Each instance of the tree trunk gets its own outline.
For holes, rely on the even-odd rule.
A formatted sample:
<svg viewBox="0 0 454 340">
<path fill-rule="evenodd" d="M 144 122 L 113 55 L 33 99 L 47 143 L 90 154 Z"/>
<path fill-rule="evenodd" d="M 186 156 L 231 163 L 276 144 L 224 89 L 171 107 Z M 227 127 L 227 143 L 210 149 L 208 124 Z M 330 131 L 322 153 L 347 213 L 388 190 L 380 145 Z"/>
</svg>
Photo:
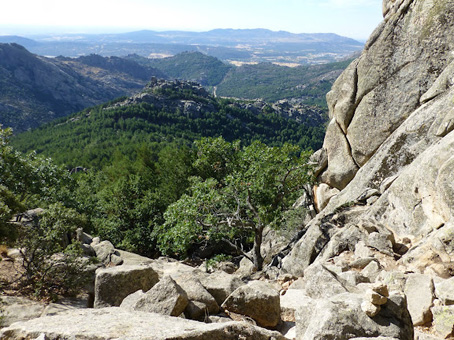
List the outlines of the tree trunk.
<svg viewBox="0 0 454 340">
<path fill-rule="evenodd" d="M 263 226 L 259 226 L 255 228 L 254 243 L 253 254 L 254 266 L 258 269 L 256 270 L 261 271 L 263 268 L 263 260 L 264 262 L 261 252 L 261 246 L 263 238 L 263 231 L 264 227 Z"/>
</svg>

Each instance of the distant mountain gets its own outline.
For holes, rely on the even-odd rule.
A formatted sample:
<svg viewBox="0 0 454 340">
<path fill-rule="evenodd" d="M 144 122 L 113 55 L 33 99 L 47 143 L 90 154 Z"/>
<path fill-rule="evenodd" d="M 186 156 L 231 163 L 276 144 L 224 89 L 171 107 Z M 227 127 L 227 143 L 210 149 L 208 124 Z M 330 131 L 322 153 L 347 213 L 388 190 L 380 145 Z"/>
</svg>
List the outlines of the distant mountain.
<svg viewBox="0 0 454 340">
<path fill-rule="evenodd" d="M 246 99 L 255 99 L 260 98 L 272 102 L 283 99 L 297 98 L 300 102 L 310 105 L 317 105 L 327 108 L 326 103 L 326 95 L 334 82 L 347 66 L 350 64 L 351 60 L 320 65 L 300 66 L 291 68 L 268 63 L 262 63 L 254 65 L 244 65 L 239 67 L 231 68 L 222 81 L 216 87 L 216 96 L 232 97 Z"/>
<path fill-rule="evenodd" d="M 363 44 L 355 40 L 334 34 L 296 34 L 283 31 L 272 31 L 264 29 L 217 29 L 205 32 L 169 31 L 160 32 L 147 30 L 118 34 L 87 34 L 44 36 L 28 37 L 34 39 L 33 43 L 29 41 L 23 44 L 33 52 L 41 55 L 54 56 L 62 55 L 72 57 L 77 57 L 82 55 L 97 54 L 105 56 L 124 56 L 130 54 L 136 54 L 146 57 L 162 55 L 171 56 L 186 51 L 198 51 L 225 61 L 236 62 L 267 62 L 309 64 L 323 63 L 337 61 L 363 48 Z M 19 40 L 12 42 L 23 43 Z"/>
<path fill-rule="evenodd" d="M 221 136 L 230 141 L 240 139 L 247 143 L 253 140 L 260 140 L 268 144 L 277 145 L 288 142 L 315 149 L 319 148 L 324 135 L 324 123 L 326 119 L 322 109 L 300 105 L 293 105 L 289 100 L 270 105 L 262 101 L 240 102 L 232 100 L 218 99 L 212 96 L 200 85 L 192 82 L 169 81 L 154 79 L 139 93 L 128 98 L 91 108 L 65 118 L 60 119 L 34 130 L 17 135 L 12 144 L 21 151 L 35 150 L 61 163 L 71 167 L 78 166 L 101 168 L 109 163 L 116 152 L 128 155 L 137 152 L 138 146 L 175 142 L 187 144 L 202 137 Z"/>
<path fill-rule="evenodd" d="M 63 58 L 45 58 L 32 54 L 23 47 L 16 44 L 0 44 L 0 124 L 11 127 L 18 132 L 33 128 L 57 118 L 79 111 L 84 108 L 105 102 L 118 97 L 131 94 L 141 89 L 149 80 L 153 76 L 163 76 L 162 73 L 149 67 L 144 67 L 132 61 L 115 57 L 105 58 L 98 56 L 90 56 L 77 59 Z"/>
<path fill-rule="evenodd" d="M 234 67 L 225 63 L 214 57 L 203 54 L 199 52 L 184 52 L 172 57 L 151 59 L 146 58 L 136 55 L 130 55 L 126 57 L 126 59 L 135 61 L 140 64 L 158 69 L 164 73 L 169 79 L 179 79 L 197 82 L 205 86 L 215 86 L 222 82 L 227 73 Z"/>
<path fill-rule="evenodd" d="M 284 99 L 298 99 L 301 103 L 326 107 L 326 95 L 335 80 L 348 65 L 351 59 L 340 62 L 317 65 L 290 67 L 281 66 L 270 63 L 248 64 L 236 67 L 224 63 L 217 59 L 198 52 L 185 52 L 172 57 L 155 59 L 150 59 L 136 55 L 128 55 L 126 59 L 135 61 L 145 66 L 153 67 L 160 70 L 170 79 L 175 79 L 196 81 L 210 88 L 215 95 L 223 97 L 231 97 L 243 99 L 261 99 L 272 102 Z"/>
</svg>

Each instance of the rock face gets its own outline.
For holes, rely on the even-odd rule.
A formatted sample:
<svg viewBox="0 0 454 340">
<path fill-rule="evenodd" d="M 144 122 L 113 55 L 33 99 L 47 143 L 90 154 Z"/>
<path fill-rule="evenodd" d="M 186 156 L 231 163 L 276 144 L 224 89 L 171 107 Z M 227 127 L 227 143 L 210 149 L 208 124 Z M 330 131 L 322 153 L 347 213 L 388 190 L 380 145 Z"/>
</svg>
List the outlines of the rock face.
<svg viewBox="0 0 454 340">
<path fill-rule="evenodd" d="M 374 31 L 360 57 L 353 61 L 335 83 L 327 96 L 330 120 L 322 150 L 318 151 L 315 158 L 319 183 L 314 192 L 319 212 L 305 227 L 299 237 L 281 251 L 276 262 L 283 273 L 304 277 L 306 294 L 316 302 L 304 302 L 304 313 L 296 313 L 297 339 L 340 339 L 383 336 L 401 339 L 412 339 L 411 324 L 428 326 L 443 339 L 453 331 L 451 280 L 454 270 L 454 62 L 454 2 L 450 0 L 383 0 L 384 22 Z M 405 327 L 408 331 L 397 333 L 392 321 L 387 329 L 375 329 L 369 322 L 381 317 L 391 302 L 396 290 L 408 301 L 399 307 L 407 321 Z M 374 284 L 385 283 L 391 292 L 388 301 L 367 290 Z M 353 306 L 339 300 L 343 295 L 352 293 L 367 297 Z M 326 316 L 326 325 L 323 316 L 330 308 L 338 314 Z M 315 313 L 322 317 L 312 322 L 307 316 Z M 343 317 L 349 320 L 343 330 Z"/>
<path fill-rule="evenodd" d="M 329 198 L 323 211 L 309 224 L 306 234 L 295 245 L 283 263 L 284 270 L 299 276 L 309 264 L 328 257 L 328 248 L 333 256 L 333 239 L 346 231 L 341 229 L 348 224 L 356 226 L 360 232 L 357 239 L 372 247 L 371 238 L 381 247 L 380 252 L 390 254 L 399 247 L 400 262 L 417 272 L 432 271 L 447 276 L 454 258 L 454 245 L 447 236 L 454 220 L 454 161 L 452 155 L 454 144 L 454 101 L 454 80 L 454 2 L 447 0 L 385 0 L 384 4 L 385 20 L 373 33 L 360 57 L 352 63 L 338 79 L 327 96 L 331 121 L 326 134 L 323 153 L 327 155 L 328 163 L 319 176 L 324 192 L 336 189 L 341 191 Z M 369 227 L 376 228 L 378 233 L 392 235 L 387 245 L 379 240 Z M 404 239 L 410 240 L 410 247 L 399 242 Z M 374 195 L 365 199 L 364 194 L 374 190 Z M 353 241 L 343 247 L 353 248 L 357 245 Z"/>
<path fill-rule="evenodd" d="M 114 307 L 108 308 L 79 310 L 59 315 L 40 318 L 26 322 L 18 322 L 7 328 L 0 330 L 0 339 L 35 339 L 39 337 L 47 340 L 68 339 L 103 340 L 114 339 L 142 340 L 144 339 L 165 340 L 185 339 L 190 340 L 234 340 L 238 339 L 265 340 L 273 339 L 280 340 L 286 340 L 283 336 L 277 332 L 270 331 L 242 323 L 231 322 L 227 323 L 208 324 L 144 312 L 133 312 Z"/>
</svg>

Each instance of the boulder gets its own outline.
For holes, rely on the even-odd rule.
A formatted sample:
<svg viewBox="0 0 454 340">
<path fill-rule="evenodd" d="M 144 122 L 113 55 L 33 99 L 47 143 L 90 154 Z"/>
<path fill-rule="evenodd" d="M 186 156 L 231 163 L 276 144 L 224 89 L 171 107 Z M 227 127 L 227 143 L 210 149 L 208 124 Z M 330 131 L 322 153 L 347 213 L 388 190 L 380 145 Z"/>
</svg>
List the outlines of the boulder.
<svg viewBox="0 0 454 340">
<path fill-rule="evenodd" d="M 306 282 L 305 287 L 306 293 L 309 297 L 317 299 L 320 298 L 328 298 L 335 295 L 347 292 L 347 288 L 343 282 L 341 282 L 338 276 L 335 272 L 328 270 L 324 265 L 319 264 L 310 266 L 305 270 L 304 274 L 305 282 Z"/>
<path fill-rule="evenodd" d="M 114 267 L 97 269 L 96 273 L 95 284 L 95 296 L 94 307 L 97 308 L 112 306 L 119 306 L 125 297 L 139 290 L 147 291 L 155 285 L 158 281 L 158 274 L 150 266 L 142 265 L 127 265 Z"/>
<path fill-rule="evenodd" d="M 454 305 L 454 277 L 451 278 L 446 280 L 444 280 L 435 284 L 435 294 L 440 301 L 445 305 Z"/>
<path fill-rule="evenodd" d="M 307 295 L 304 289 L 289 289 L 284 294 L 280 296 L 281 316 L 281 320 L 285 322 L 295 322 L 295 313 L 298 308 L 309 303 L 313 303 L 314 300 Z"/>
<path fill-rule="evenodd" d="M 176 281 L 185 292 L 189 301 L 187 306 L 184 312 L 186 317 L 190 319 L 202 321 L 209 315 L 217 314 L 219 311 L 219 306 L 214 298 L 205 288 L 197 278 L 192 276 L 187 275 L 185 276 L 179 277 Z"/>
<path fill-rule="evenodd" d="M 431 308 L 433 304 L 434 287 L 432 278 L 428 276 L 419 274 L 409 274 L 407 278 L 404 291 L 407 298 L 408 309 L 412 319 L 413 325 L 418 326 L 429 324 L 432 320 Z"/>
<path fill-rule="evenodd" d="M 169 276 L 165 276 L 155 285 L 151 289 L 141 296 L 133 306 L 133 310 L 162 314 L 160 315 L 178 316 L 182 314 L 188 304 L 188 298 L 186 292 Z"/>
<path fill-rule="evenodd" d="M 390 295 L 388 302 L 381 307 L 381 311 L 376 316 L 371 318 L 365 314 L 361 308 L 361 304 L 364 302 L 362 295 L 348 293 L 344 293 L 327 299 L 319 299 L 305 305 L 298 309 L 296 313 L 297 339 L 304 340 L 347 339 L 358 337 L 389 337 L 404 340 L 413 340 L 413 327 L 410 316 L 407 310 L 405 297 L 401 295 L 395 294 Z"/>
<path fill-rule="evenodd" d="M 45 309 L 46 305 L 37 301 L 33 301 L 24 297 L 8 296 L 0 296 L 0 315 L 2 318 L 2 323 L 0 326 L 8 326 L 15 322 L 22 321 L 33 319 L 41 316 Z"/>
<path fill-rule="evenodd" d="M 242 339 L 267 340 L 271 339 L 286 340 L 280 333 L 253 326 L 248 324 L 235 322 L 223 323 L 213 323 L 209 324 L 151 313 L 137 311 L 133 312 L 116 307 L 108 307 L 110 308 L 77 310 L 54 316 L 43 317 L 25 322 L 19 322 L 0 330 L 0 339 L 36 339 L 39 335 L 48 340 L 67 339 L 102 340 L 118 339 L 139 340 L 147 339 L 160 340 L 183 339 L 192 340 L 233 340 Z"/>
<path fill-rule="evenodd" d="M 259 326 L 272 328 L 277 326 L 280 320 L 280 303 L 279 292 L 268 283 L 261 281 L 253 281 L 236 289 L 224 302 L 221 307 L 227 311 L 247 316 L 256 321 Z"/>
<path fill-rule="evenodd" d="M 134 307 L 137 302 L 145 295 L 145 292 L 143 290 L 139 290 L 134 293 L 131 294 L 124 298 L 119 307 L 131 310 L 134 310 Z"/>
<path fill-rule="evenodd" d="M 330 186 L 325 183 L 321 183 L 321 184 L 315 187 L 314 194 L 314 201 L 318 212 L 324 209 L 327 205 L 331 199 L 333 197 L 339 193 L 339 190 L 335 188 L 331 188 Z"/>
<path fill-rule="evenodd" d="M 230 294 L 239 287 L 244 284 L 237 276 L 225 273 L 226 272 L 218 271 L 220 272 L 215 272 L 209 275 L 200 276 L 199 278 L 201 283 L 206 289 L 215 299 L 220 306 Z"/>
<path fill-rule="evenodd" d="M 433 317 L 433 326 L 435 331 L 438 335 L 444 339 L 454 335 L 453 333 L 454 327 L 454 306 L 434 306 L 431 310 Z"/>
<path fill-rule="evenodd" d="M 122 262 L 119 255 L 110 241 L 104 240 L 106 241 L 98 242 L 100 243 L 92 242 L 91 245 L 92 249 L 95 251 L 96 255 L 100 262 L 107 264 L 114 263 L 115 265 L 119 264 L 123 263 Z"/>
</svg>

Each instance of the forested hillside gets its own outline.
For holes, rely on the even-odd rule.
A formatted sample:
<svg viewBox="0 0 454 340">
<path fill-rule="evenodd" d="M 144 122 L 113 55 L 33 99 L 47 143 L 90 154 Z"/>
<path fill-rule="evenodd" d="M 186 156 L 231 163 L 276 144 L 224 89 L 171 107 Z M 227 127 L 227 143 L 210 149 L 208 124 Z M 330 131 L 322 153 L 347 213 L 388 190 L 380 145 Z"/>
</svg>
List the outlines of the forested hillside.
<svg viewBox="0 0 454 340">
<path fill-rule="evenodd" d="M 117 247 L 152 256 L 163 253 L 179 257 L 197 253 L 200 245 L 199 234 L 212 235 L 202 243 L 209 244 L 212 250 L 203 256 L 212 256 L 217 253 L 238 254 L 238 250 L 219 245 L 228 237 L 240 249 L 252 249 L 253 233 L 263 233 L 263 224 L 257 224 L 255 231 L 245 228 L 218 230 L 207 228 L 199 229 L 197 219 L 186 226 L 178 213 L 186 211 L 178 207 L 192 201 L 187 212 L 211 197 L 218 197 L 217 201 L 209 200 L 216 210 L 230 212 L 233 203 L 240 199 L 244 207 L 239 215 L 232 216 L 240 223 L 251 223 L 255 220 L 250 205 L 254 204 L 262 212 L 261 220 L 276 224 L 288 217 L 285 213 L 302 192 L 304 183 L 310 180 L 306 160 L 311 149 L 319 148 L 324 135 L 325 118 L 322 110 L 287 102 L 271 105 L 261 101 L 247 102 L 214 98 L 198 83 L 154 79 L 138 94 L 93 107 L 14 137 L 11 144 L 18 150 L 26 152 L 34 150 L 41 156 L 50 157 L 55 162 L 73 173 L 63 185 L 49 173 L 54 166 L 50 160 L 38 160 L 37 164 L 45 163 L 43 171 L 55 184 L 46 184 L 46 190 L 54 196 L 46 202 L 37 197 L 23 205 L 30 208 L 36 204 L 49 208 L 57 214 L 68 214 L 86 220 L 86 230 L 109 240 Z M 165 239 L 176 232 L 180 235 L 171 247 Z M 16 187 L 8 184 L 8 190 L 15 193 Z M 62 168 L 58 168 L 58 177 L 66 173 Z M 262 261 L 259 253 L 256 258 L 258 265 Z M 228 192 L 239 194 L 231 197 Z M 210 216 L 199 217 L 210 220 Z M 32 154 L 30 159 L 38 159 Z"/>
<path fill-rule="evenodd" d="M 285 141 L 302 147 L 316 149 L 320 147 L 323 138 L 325 118 L 322 111 L 312 107 L 286 105 L 270 106 L 263 102 L 240 102 L 218 99 L 208 94 L 204 88 L 197 84 L 177 81 L 172 82 L 155 79 L 141 93 L 129 98 L 121 98 L 113 102 L 94 107 L 53 122 L 38 129 L 18 135 L 14 139 L 14 146 L 23 151 L 35 150 L 39 153 L 51 157 L 59 163 L 72 167 L 78 166 L 100 168 L 110 164 L 116 155 L 126 155 L 132 159 L 136 156 L 141 145 L 162 144 L 176 142 L 180 145 L 190 145 L 193 141 L 202 137 L 213 137 L 222 136 L 229 141 L 240 139 L 246 144 L 256 140 L 272 145 L 282 145 Z"/>
</svg>

